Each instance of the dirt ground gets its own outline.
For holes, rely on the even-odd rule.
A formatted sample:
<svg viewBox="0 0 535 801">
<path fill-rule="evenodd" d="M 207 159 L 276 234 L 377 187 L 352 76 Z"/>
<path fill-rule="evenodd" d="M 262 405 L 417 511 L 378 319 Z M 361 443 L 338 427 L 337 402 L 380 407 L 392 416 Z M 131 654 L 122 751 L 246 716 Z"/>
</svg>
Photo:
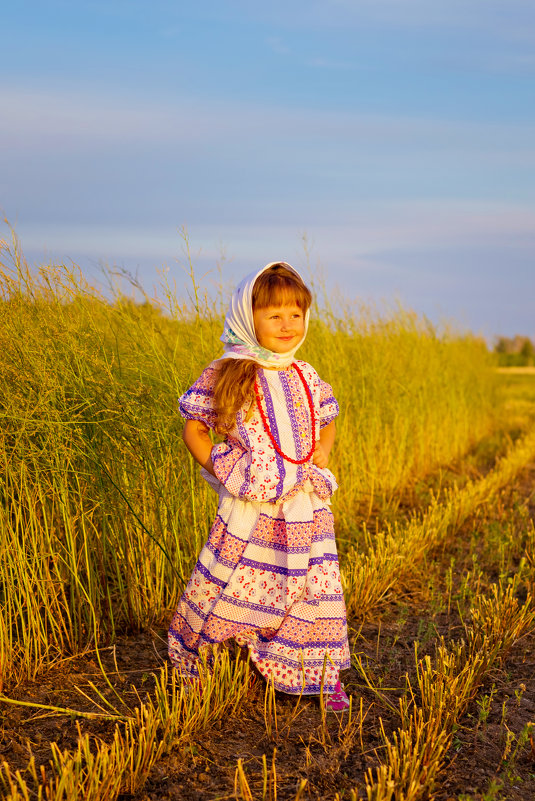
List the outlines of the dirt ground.
<svg viewBox="0 0 535 801">
<path fill-rule="evenodd" d="M 361 709 L 365 718 L 361 735 L 347 730 L 347 716 L 329 714 L 325 731 L 318 702 L 277 695 L 277 730 L 267 737 L 264 713 L 264 686 L 258 680 L 238 717 L 223 719 L 184 748 L 170 753 L 154 766 L 145 787 L 134 796 L 122 795 L 123 801 L 189 801 L 235 799 L 234 785 L 237 762 L 241 758 L 254 798 L 262 798 L 264 754 L 269 768 L 275 763 L 278 801 L 294 798 L 301 779 L 309 782 L 303 798 L 320 799 L 348 798 L 355 787 L 365 799 L 365 770 L 376 767 L 384 747 L 380 728 L 388 735 L 398 727 L 397 700 L 404 693 L 407 675 L 415 679 L 415 641 L 420 656 L 433 653 L 439 635 L 450 641 L 462 637 L 462 622 L 455 607 L 432 612 L 416 584 L 403 599 L 378 612 L 376 619 L 361 626 L 349 620 L 352 651 L 360 655 L 379 692 L 369 689 L 355 667 L 342 676 L 356 711 Z M 517 739 L 528 723 L 535 723 L 535 633 L 516 643 L 506 660 L 487 676 L 484 684 L 456 730 L 433 796 L 436 801 L 531 801 L 535 798 L 535 732 L 519 747 Z M 23 770 L 33 754 L 38 764 L 49 764 L 51 741 L 56 741 L 62 750 L 75 748 L 78 735 L 76 720 L 64 714 L 49 713 L 34 707 L 1 703 L 0 708 L 0 761 L 7 761 L 12 768 Z M 94 652 L 66 661 L 36 681 L 14 688 L 8 696 L 32 704 L 60 706 L 82 711 L 95 711 L 95 706 L 85 696 L 96 697 L 91 681 L 110 702 L 116 703 L 115 691 L 107 685 Z M 153 674 L 166 660 L 166 633 L 164 628 L 118 639 L 114 646 L 100 650 L 103 666 L 114 688 L 133 707 L 151 691 Z M 533 519 L 534 510 L 535 464 L 522 477 L 515 491 Z M 110 721 L 79 719 L 80 730 L 108 741 L 115 725 Z M 471 554 L 466 554 L 466 563 L 457 558 L 454 583 L 460 584 Z M 448 563 L 452 552 L 442 552 L 435 557 Z M 452 549 L 461 548 L 462 537 Z"/>
<path fill-rule="evenodd" d="M 267 738 L 263 706 L 263 688 L 259 682 L 238 719 L 219 721 L 181 753 L 173 752 L 155 765 L 143 790 L 135 797 L 136 801 L 186 801 L 233 798 L 237 761 L 241 758 L 252 790 L 262 797 L 262 757 L 265 753 L 270 767 L 276 748 L 277 799 L 294 799 L 300 778 L 308 779 L 310 799 L 332 799 L 337 792 L 348 798 L 350 788 L 358 787 L 365 798 L 363 777 L 367 768 L 375 766 L 381 752 L 380 719 L 387 734 L 400 723 L 387 704 L 365 686 L 353 668 L 343 678 L 355 705 L 362 699 L 364 713 L 363 742 L 341 736 L 346 717 L 329 714 L 327 739 L 323 733 L 318 702 L 302 701 L 296 714 L 296 699 L 278 695 L 278 732 Z M 477 698 L 457 731 L 434 797 L 439 801 L 449 801 L 467 793 L 475 799 L 498 798 L 527 801 L 535 798 L 535 747 L 529 740 L 511 765 L 505 758 L 508 730 L 517 736 L 528 722 L 535 722 L 535 639 L 533 635 L 517 645 L 507 662 L 489 676 L 478 697 L 492 697 L 488 718 L 481 723 Z M 62 749 L 75 749 L 78 734 L 74 720 L 64 716 L 43 716 L 43 711 L 3 704 L 0 734 L 0 756 L 14 768 L 24 769 L 32 753 L 40 765 L 49 763 L 49 742 L 55 740 Z M 414 674 L 414 641 L 421 638 L 421 621 L 414 615 L 401 621 L 365 626 L 355 640 L 355 651 L 366 657 L 370 674 L 383 676 L 384 697 L 393 705 L 399 690 L 405 686 L 405 673 Z M 10 697 L 34 703 L 66 706 L 88 712 L 95 709 L 76 688 L 95 696 L 87 682 L 91 681 L 113 702 L 113 693 L 104 687 L 98 663 L 88 656 L 55 670 L 39 681 L 16 689 Z M 113 650 L 101 652 L 106 669 L 121 695 L 126 698 L 125 684 L 136 686 L 141 698 L 151 687 L 150 673 L 166 656 L 161 632 L 122 639 Z M 95 720 L 80 720 L 81 730 L 106 740 L 111 738 L 114 724 Z M 447 619 L 435 619 L 436 632 L 447 636 L 455 633 Z M 494 780 L 502 790 L 497 796 L 484 796 Z M 114 674 L 115 663 L 123 678 L 120 682 Z M 133 706 L 136 697 L 130 693 Z"/>
</svg>

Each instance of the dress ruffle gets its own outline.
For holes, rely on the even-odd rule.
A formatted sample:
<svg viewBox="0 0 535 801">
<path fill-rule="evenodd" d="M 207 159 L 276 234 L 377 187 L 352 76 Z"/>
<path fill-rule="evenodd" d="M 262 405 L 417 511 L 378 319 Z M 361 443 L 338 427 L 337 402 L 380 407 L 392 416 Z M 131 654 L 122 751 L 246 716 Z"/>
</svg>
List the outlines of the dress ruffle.
<svg viewBox="0 0 535 801">
<path fill-rule="evenodd" d="M 276 688 L 290 694 L 318 694 L 323 681 L 325 693 L 334 691 L 340 670 L 350 666 L 345 607 L 334 536 L 332 513 L 313 491 L 299 491 L 290 499 L 277 504 L 240 501 L 222 488 L 217 517 L 170 626 L 169 635 L 169 653 L 174 664 L 185 675 L 196 676 L 199 655 L 204 652 L 210 663 L 219 644 L 231 640 L 248 648 L 253 664 L 266 679 L 272 679 Z"/>
</svg>

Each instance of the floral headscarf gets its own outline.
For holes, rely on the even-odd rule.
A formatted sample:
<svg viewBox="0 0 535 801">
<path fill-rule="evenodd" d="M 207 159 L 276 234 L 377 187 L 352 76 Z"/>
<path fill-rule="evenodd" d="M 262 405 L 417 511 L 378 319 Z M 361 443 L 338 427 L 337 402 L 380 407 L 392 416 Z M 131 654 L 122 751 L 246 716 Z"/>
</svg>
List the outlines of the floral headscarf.
<svg viewBox="0 0 535 801">
<path fill-rule="evenodd" d="M 256 337 L 252 305 L 252 294 L 255 281 L 263 272 L 276 264 L 280 264 L 301 278 L 298 272 L 289 264 L 285 262 L 271 262 L 258 271 L 245 277 L 236 288 L 231 298 L 228 311 L 225 320 L 223 334 L 220 339 L 225 345 L 225 350 L 222 358 L 248 359 L 256 362 L 263 367 L 282 368 L 287 367 L 293 362 L 295 353 L 302 344 L 307 334 L 309 318 L 309 310 L 305 313 L 304 324 L 304 334 L 297 346 L 290 351 L 283 354 L 275 353 L 262 347 Z"/>
</svg>

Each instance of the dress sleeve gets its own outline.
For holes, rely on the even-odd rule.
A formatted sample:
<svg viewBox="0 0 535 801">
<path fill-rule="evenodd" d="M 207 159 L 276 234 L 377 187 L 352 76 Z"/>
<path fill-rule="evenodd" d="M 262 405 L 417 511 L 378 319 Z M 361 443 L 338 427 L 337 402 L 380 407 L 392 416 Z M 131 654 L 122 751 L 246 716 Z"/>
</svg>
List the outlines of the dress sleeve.
<svg viewBox="0 0 535 801">
<path fill-rule="evenodd" d="M 332 387 L 326 382 L 320 379 L 320 412 L 319 416 L 320 420 L 320 428 L 324 427 L 333 421 L 339 415 L 339 407 L 338 403 L 334 397 Z"/>
<path fill-rule="evenodd" d="M 209 365 L 195 382 L 179 399 L 179 410 L 182 418 L 200 420 L 214 430 L 216 422 L 216 416 L 214 408 L 214 390 L 217 377 L 217 370 L 213 365 Z"/>
</svg>

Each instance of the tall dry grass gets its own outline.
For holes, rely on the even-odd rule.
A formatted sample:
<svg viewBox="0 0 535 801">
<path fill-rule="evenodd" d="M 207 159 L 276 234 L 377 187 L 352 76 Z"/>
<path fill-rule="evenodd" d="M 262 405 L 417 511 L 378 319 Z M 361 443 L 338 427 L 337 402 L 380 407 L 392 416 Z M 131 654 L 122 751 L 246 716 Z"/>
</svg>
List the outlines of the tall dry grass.
<svg viewBox="0 0 535 801">
<path fill-rule="evenodd" d="M 3 686 L 34 674 L 56 660 L 123 631 L 143 628 L 166 616 L 182 590 L 213 518 L 216 501 L 181 443 L 177 399 L 210 360 L 220 353 L 221 315 L 193 281 L 192 301 L 184 304 L 165 286 L 161 302 L 136 303 L 119 293 L 105 297 L 88 284 L 77 268 L 47 266 L 31 271 L 15 242 L 11 250 L 4 249 L 0 277 L 0 600 L 0 654 Z M 425 321 L 402 309 L 385 319 L 362 311 L 335 311 L 326 302 L 313 322 L 303 354 L 333 386 L 341 405 L 337 442 L 331 466 L 342 484 L 334 503 L 341 538 L 351 543 L 370 509 L 392 505 L 401 488 L 466 451 L 492 428 L 495 404 L 494 383 L 488 354 L 480 341 L 468 336 L 440 335 Z"/>
</svg>

